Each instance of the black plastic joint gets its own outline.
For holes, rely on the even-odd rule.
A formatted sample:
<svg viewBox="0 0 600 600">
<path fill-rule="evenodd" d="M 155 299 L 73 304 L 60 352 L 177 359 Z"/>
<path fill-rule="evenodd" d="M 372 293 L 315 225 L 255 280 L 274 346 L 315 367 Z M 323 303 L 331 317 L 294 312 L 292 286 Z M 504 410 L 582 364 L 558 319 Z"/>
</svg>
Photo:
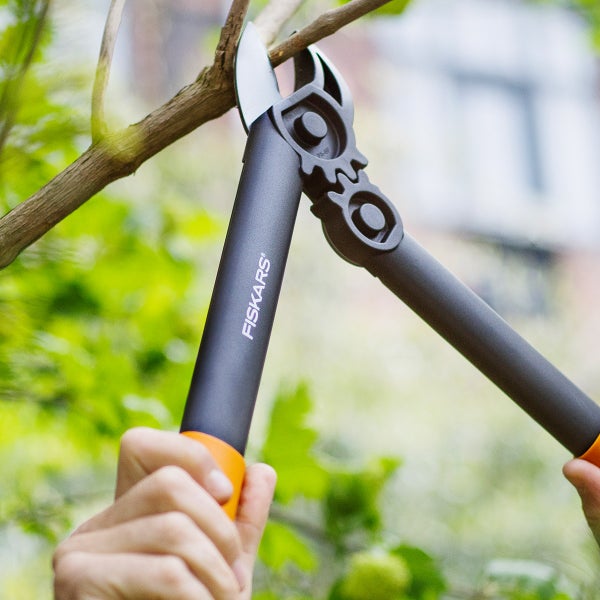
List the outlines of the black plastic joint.
<svg viewBox="0 0 600 600">
<path fill-rule="evenodd" d="M 358 175 L 358 181 L 354 182 L 342 175 L 338 179 L 343 191 L 339 192 L 330 191 L 314 203 L 311 210 L 322 222 L 325 233 L 331 245 L 346 261 L 362 266 L 375 254 L 393 251 L 400 243 L 404 234 L 402 221 L 395 207 L 387 197 L 381 193 L 378 187 L 372 184 L 363 170 Z"/>
</svg>

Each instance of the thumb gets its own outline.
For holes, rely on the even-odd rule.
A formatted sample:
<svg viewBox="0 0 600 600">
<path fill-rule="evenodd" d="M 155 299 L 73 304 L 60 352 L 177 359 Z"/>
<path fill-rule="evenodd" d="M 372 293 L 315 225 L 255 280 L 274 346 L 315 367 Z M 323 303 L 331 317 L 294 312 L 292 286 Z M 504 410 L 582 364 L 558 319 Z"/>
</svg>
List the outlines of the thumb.
<svg viewBox="0 0 600 600">
<path fill-rule="evenodd" d="M 247 468 L 239 502 L 236 523 L 241 540 L 243 553 L 244 569 L 248 575 L 248 580 L 251 580 L 251 574 L 260 542 L 266 525 L 273 496 L 277 477 L 273 468 L 265 464 L 254 464 Z"/>
<path fill-rule="evenodd" d="M 579 459 L 573 459 L 563 466 L 563 473 L 566 478 L 577 490 L 581 498 L 583 511 L 590 528 L 600 544 L 600 468 L 585 460 Z"/>
</svg>

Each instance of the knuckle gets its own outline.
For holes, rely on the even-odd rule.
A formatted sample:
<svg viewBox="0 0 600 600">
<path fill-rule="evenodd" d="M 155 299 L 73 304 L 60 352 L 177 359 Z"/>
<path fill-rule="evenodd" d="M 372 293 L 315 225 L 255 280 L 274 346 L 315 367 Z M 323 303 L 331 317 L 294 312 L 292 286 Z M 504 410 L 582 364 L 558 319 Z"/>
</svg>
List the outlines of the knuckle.
<svg viewBox="0 0 600 600">
<path fill-rule="evenodd" d="M 159 494 L 164 500 L 174 507 L 178 506 L 180 499 L 189 492 L 194 483 L 191 477 L 186 471 L 179 467 L 175 466 L 166 466 L 160 468 L 152 475 L 155 487 L 155 492 Z"/>
<path fill-rule="evenodd" d="M 160 562 L 156 575 L 161 585 L 172 591 L 172 597 L 177 598 L 191 598 L 190 591 L 193 583 L 192 576 L 185 562 L 179 557 L 172 555 L 164 557 Z"/>
<path fill-rule="evenodd" d="M 239 585 L 233 573 L 222 555 L 210 542 L 207 547 L 207 540 L 192 519 L 183 513 L 172 511 L 161 516 L 160 527 L 158 533 L 166 546 L 170 549 L 170 558 L 176 559 L 174 563 L 165 565 L 164 577 L 174 579 L 167 583 L 171 586 L 180 586 L 180 590 L 174 597 L 183 598 L 185 587 L 191 585 L 190 581 L 194 581 L 196 585 L 207 577 L 206 581 L 211 582 L 210 587 L 218 591 L 218 598 L 234 598 L 239 591 Z M 191 576 L 191 572 L 196 572 L 198 565 L 202 565 L 199 571 L 200 575 Z M 180 571 L 183 564 L 185 571 Z"/>
<path fill-rule="evenodd" d="M 212 591 L 216 598 L 235 598 L 240 591 L 239 584 L 231 568 L 224 559 L 224 558 L 216 549 L 208 551 L 206 550 L 199 554 L 195 553 L 191 548 L 190 556 L 196 555 L 190 563 L 199 580 L 205 582 L 208 588 Z"/>
<path fill-rule="evenodd" d="M 136 427 L 126 431 L 122 436 L 120 442 L 120 454 L 128 456 L 137 455 L 141 449 L 145 446 L 145 442 L 147 429 L 143 427 Z"/>
<path fill-rule="evenodd" d="M 233 573 L 229 568 L 228 570 L 220 574 L 217 583 L 217 588 L 219 592 L 219 596 L 225 598 L 235 598 L 238 593 L 239 595 L 240 589 L 239 584 Z"/>
<path fill-rule="evenodd" d="M 62 541 L 56 548 L 53 554 L 52 559 L 52 568 L 55 570 L 64 562 L 63 559 L 71 554 L 75 554 L 73 546 L 73 537 L 69 537 Z"/>
<path fill-rule="evenodd" d="M 52 556 L 52 567 L 54 571 L 56 571 L 60 562 L 66 551 L 66 542 L 61 542 L 57 547 L 54 552 Z"/>
<path fill-rule="evenodd" d="M 231 527 L 225 527 L 218 532 L 221 537 L 219 541 L 219 547 L 222 548 L 224 556 L 230 559 L 238 556 L 241 554 L 242 546 L 239 535 L 233 523 Z"/>
<path fill-rule="evenodd" d="M 181 545 L 189 541 L 196 530 L 196 526 L 193 520 L 184 513 L 174 511 L 163 514 L 160 519 L 160 527 L 159 534 L 166 544 L 170 546 Z"/>
<path fill-rule="evenodd" d="M 61 553 L 57 551 L 53 557 L 54 583 L 55 597 L 58 598 L 66 597 L 75 599 L 79 597 L 79 592 L 83 589 L 81 584 L 85 576 L 86 570 L 85 566 L 86 558 L 84 553 L 80 552 L 65 552 Z"/>
<path fill-rule="evenodd" d="M 194 514 L 200 515 L 203 510 L 214 510 L 207 504 L 208 493 L 192 477 L 188 472 L 178 466 L 164 466 L 150 475 L 147 482 L 147 492 L 154 505 L 161 513 L 174 512 L 180 512 L 192 518 Z M 235 531 L 233 523 L 228 520 L 227 524 Z M 208 520 L 208 512 L 204 520 Z"/>
</svg>

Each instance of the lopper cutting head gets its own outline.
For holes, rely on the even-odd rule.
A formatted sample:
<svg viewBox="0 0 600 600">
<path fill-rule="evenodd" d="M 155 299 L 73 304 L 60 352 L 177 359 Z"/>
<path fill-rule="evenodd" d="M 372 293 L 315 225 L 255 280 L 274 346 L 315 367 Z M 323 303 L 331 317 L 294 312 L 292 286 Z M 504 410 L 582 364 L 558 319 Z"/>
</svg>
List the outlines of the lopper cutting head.
<svg viewBox="0 0 600 600">
<path fill-rule="evenodd" d="M 282 100 L 275 74 L 270 62 L 268 50 L 262 41 L 255 26 L 250 22 L 246 26 L 239 40 L 235 63 L 235 86 L 238 109 L 245 129 L 248 130 L 250 126 L 257 118 Z M 294 56 L 295 80 L 295 92 L 310 85 L 323 92 L 335 101 L 337 110 L 342 112 L 345 119 L 351 123 L 353 119 L 353 102 L 348 86 L 332 64 L 316 47 L 312 46 Z M 315 120 L 312 124 L 316 131 L 305 135 L 318 135 L 320 129 Z M 311 122 L 305 123 L 305 129 L 311 129 Z"/>
<path fill-rule="evenodd" d="M 279 134 L 298 155 L 304 190 L 313 201 L 325 192 L 338 187 L 340 175 L 345 175 L 350 181 L 357 181 L 359 170 L 366 166 L 368 160 L 357 150 L 353 128 L 354 108 L 349 88 L 330 61 L 313 45 L 294 56 L 295 90 L 290 96 L 282 99 L 266 47 L 261 40 L 255 27 L 250 22 L 246 27 L 239 41 L 235 67 L 235 79 L 238 108 L 246 131 L 262 115 L 269 111 L 271 120 Z"/>
<path fill-rule="evenodd" d="M 236 86 L 239 112 L 247 131 L 265 114 L 279 136 L 298 157 L 298 168 L 291 176 L 300 176 L 303 190 L 313 203 L 312 211 L 322 221 L 326 236 L 335 250 L 349 262 L 359 263 L 365 253 L 388 251 L 402 238 L 401 220 L 394 207 L 368 179 L 363 170 L 368 161 L 357 149 L 353 127 L 354 106 L 348 86 L 332 64 L 314 45 L 294 55 L 295 91 L 285 99 L 281 96 L 267 50 L 261 40 L 255 27 L 250 23 L 246 27 L 239 42 L 236 63 Z"/>
</svg>

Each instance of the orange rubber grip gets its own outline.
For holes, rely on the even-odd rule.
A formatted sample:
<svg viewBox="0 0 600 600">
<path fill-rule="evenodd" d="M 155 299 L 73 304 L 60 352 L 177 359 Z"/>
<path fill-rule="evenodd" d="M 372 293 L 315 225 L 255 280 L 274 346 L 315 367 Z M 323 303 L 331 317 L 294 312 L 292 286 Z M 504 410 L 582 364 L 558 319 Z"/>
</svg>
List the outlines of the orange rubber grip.
<svg viewBox="0 0 600 600">
<path fill-rule="evenodd" d="M 238 505 L 245 474 L 245 461 L 243 456 L 231 446 L 225 442 L 213 436 L 203 433 L 192 431 L 181 432 L 184 435 L 202 443 L 209 451 L 218 464 L 221 469 L 230 480 L 233 486 L 234 490 L 230 499 L 222 506 L 227 515 L 233 520 L 235 520 Z"/>
<path fill-rule="evenodd" d="M 578 458 L 583 459 L 599 467 L 600 467 L 600 434 L 594 442 L 586 452 Z"/>
</svg>

